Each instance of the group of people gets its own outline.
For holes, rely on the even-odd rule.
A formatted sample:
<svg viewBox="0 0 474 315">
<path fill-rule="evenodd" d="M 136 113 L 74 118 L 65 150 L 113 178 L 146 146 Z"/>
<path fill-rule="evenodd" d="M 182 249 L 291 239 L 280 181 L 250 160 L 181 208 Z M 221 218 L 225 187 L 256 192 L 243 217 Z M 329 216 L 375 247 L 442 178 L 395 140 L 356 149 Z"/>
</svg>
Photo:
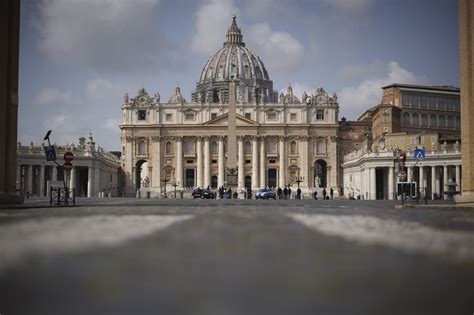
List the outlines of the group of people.
<svg viewBox="0 0 474 315">
<path fill-rule="evenodd" d="M 330 192 L 328 196 L 327 193 L 327 192 L 325 188 L 324 187 L 322 194 L 323 196 L 322 200 L 326 200 L 333 199 L 334 193 L 333 188 L 330 188 Z M 318 198 L 318 192 L 315 190 L 313 194 L 315 200 L 319 199 Z"/>
<path fill-rule="evenodd" d="M 291 197 L 292 191 L 290 186 L 288 186 L 283 189 L 280 187 L 277 188 L 277 193 L 278 199 L 291 199 Z M 299 187 L 296 192 L 296 199 L 301 199 L 301 190 Z"/>
</svg>

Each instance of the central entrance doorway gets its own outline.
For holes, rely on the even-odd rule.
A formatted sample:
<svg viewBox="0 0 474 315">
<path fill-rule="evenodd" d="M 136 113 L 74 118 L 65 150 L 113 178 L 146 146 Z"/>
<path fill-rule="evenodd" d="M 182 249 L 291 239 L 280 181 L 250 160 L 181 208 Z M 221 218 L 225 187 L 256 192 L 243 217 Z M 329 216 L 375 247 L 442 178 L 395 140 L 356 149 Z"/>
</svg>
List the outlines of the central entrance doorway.
<svg viewBox="0 0 474 315">
<path fill-rule="evenodd" d="M 185 176 L 185 187 L 194 187 L 195 185 L 195 173 L 194 169 L 186 169 Z"/>
<path fill-rule="evenodd" d="M 277 185 L 277 170 L 273 168 L 269 169 L 268 169 L 267 175 L 268 181 L 268 187 L 276 187 Z"/>
</svg>

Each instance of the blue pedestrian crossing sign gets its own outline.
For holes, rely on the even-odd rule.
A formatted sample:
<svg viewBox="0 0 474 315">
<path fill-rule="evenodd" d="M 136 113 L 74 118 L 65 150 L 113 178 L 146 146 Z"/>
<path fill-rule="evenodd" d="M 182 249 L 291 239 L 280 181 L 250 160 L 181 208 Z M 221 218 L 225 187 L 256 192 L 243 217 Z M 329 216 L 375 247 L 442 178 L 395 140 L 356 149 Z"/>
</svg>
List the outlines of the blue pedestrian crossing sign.
<svg viewBox="0 0 474 315">
<path fill-rule="evenodd" d="M 49 146 L 45 148 L 45 153 L 46 161 L 55 161 L 57 159 L 56 154 L 55 147 L 53 146 Z"/>
<path fill-rule="evenodd" d="M 417 160 L 424 160 L 426 159 L 425 150 L 423 149 L 416 149 L 414 152 L 414 159 Z"/>
</svg>

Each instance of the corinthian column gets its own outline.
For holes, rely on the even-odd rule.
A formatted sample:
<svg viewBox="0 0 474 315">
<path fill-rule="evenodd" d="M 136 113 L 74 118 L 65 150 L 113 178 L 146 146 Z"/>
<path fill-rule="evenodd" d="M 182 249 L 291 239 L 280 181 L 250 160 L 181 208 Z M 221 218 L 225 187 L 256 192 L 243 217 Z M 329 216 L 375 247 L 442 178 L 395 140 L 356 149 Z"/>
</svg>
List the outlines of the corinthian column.
<svg viewBox="0 0 474 315">
<path fill-rule="evenodd" d="M 279 148 L 279 160 L 280 164 L 279 177 L 279 186 L 282 188 L 286 186 L 286 158 L 285 154 L 286 154 L 285 146 L 286 142 L 284 137 L 280 137 Z"/>
<path fill-rule="evenodd" d="M 238 190 L 242 190 L 244 187 L 244 166 L 245 168 L 244 161 L 244 149 L 243 138 L 239 136 L 238 143 Z"/>
<path fill-rule="evenodd" d="M 202 175 L 203 171 L 202 166 L 202 142 L 201 137 L 198 137 L 196 143 L 197 164 L 197 185 L 198 187 L 202 187 L 203 185 Z"/>
<path fill-rule="evenodd" d="M 224 183 L 224 162 L 225 158 L 224 154 L 224 146 L 223 137 L 219 137 L 218 142 L 218 186 L 221 187 Z"/>
<path fill-rule="evenodd" d="M 261 188 L 265 188 L 266 184 L 266 159 L 265 142 L 265 138 L 261 136 L 260 141 L 260 186 Z"/>
<path fill-rule="evenodd" d="M 176 179 L 180 185 L 177 187 L 181 188 L 184 186 L 183 177 L 183 166 L 182 141 L 182 137 L 177 137 L 176 140 Z"/>
<path fill-rule="evenodd" d="M 154 190 L 159 191 L 161 186 L 161 178 L 160 180 L 161 174 L 161 146 L 160 137 L 153 137 L 152 139 L 153 143 L 152 152 L 152 168 L 151 185 Z"/>
<path fill-rule="evenodd" d="M 252 190 L 254 190 L 258 189 L 258 182 L 259 184 L 258 177 L 258 139 L 257 137 L 253 137 L 252 142 Z"/>
<path fill-rule="evenodd" d="M 204 141 L 204 187 L 206 187 L 210 186 L 210 168 L 211 164 L 210 157 L 210 141 L 209 137 L 206 137 Z"/>
</svg>

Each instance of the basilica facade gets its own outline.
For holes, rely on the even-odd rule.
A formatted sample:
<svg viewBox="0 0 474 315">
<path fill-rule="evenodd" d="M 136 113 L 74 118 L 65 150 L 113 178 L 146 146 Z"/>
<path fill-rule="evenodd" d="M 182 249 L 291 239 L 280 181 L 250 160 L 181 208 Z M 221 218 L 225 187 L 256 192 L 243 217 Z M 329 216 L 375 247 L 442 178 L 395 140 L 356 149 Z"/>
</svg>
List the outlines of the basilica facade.
<svg viewBox="0 0 474 315">
<path fill-rule="evenodd" d="M 333 188 L 337 195 L 339 185 L 337 144 L 339 107 L 336 94 L 330 95 L 322 88 L 315 89 L 314 93 L 303 93 L 300 98 L 294 94 L 290 85 L 285 94 L 274 91 L 272 82 L 262 60 L 245 46 L 242 34 L 234 16 L 223 47 L 206 62 L 189 102 L 184 98 L 178 86 L 168 102 L 163 102 L 158 92 L 151 95 L 144 89 L 140 89 L 135 97 L 124 96 L 122 108 L 121 138 L 122 148 L 122 166 L 125 173 L 125 193 L 130 196 L 143 189 L 149 191 L 152 196 L 160 196 L 175 189 L 179 191 L 194 187 L 216 187 L 224 185 L 234 186 L 229 180 L 231 173 L 238 173 L 235 187 L 238 191 L 248 188 L 255 190 L 262 187 L 300 187 L 305 195 L 317 190 Z"/>
</svg>

